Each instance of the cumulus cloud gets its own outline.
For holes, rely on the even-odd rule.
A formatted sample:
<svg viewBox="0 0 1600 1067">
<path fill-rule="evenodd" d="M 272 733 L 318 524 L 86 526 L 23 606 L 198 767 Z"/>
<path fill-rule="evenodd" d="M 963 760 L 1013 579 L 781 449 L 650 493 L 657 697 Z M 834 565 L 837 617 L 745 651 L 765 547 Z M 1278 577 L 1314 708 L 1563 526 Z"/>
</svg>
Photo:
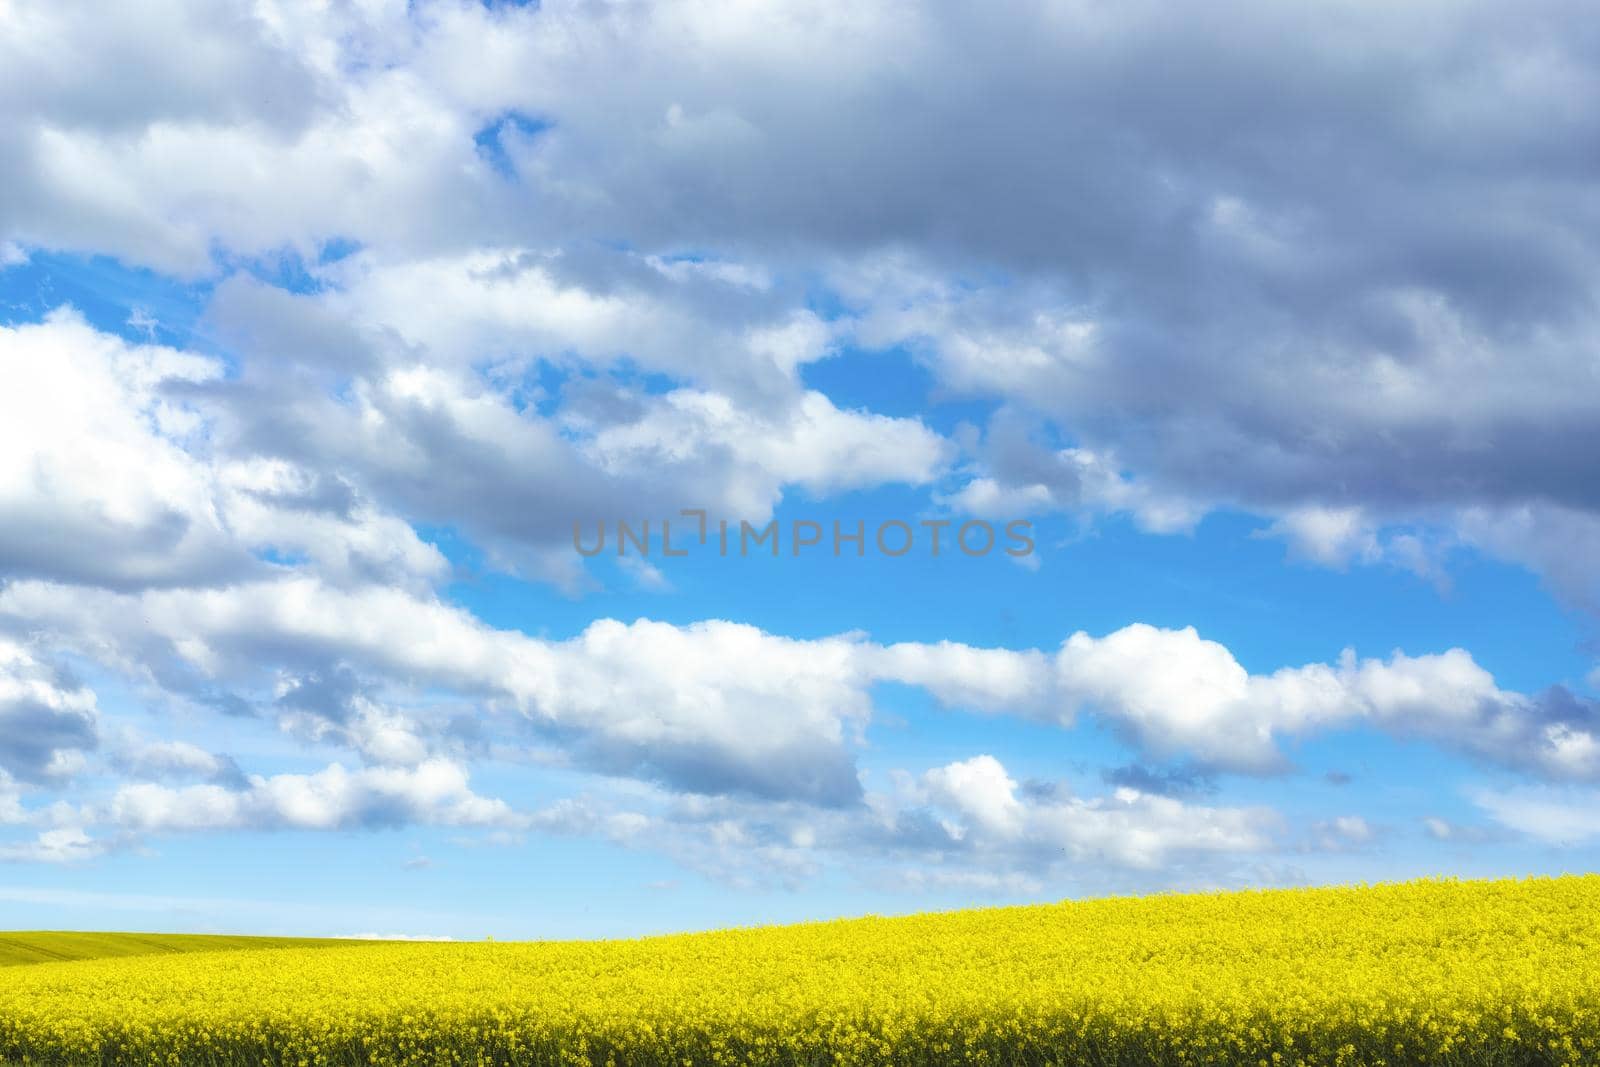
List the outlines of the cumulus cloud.
<svg viewBox="0 0 1600 1067">
<path fill-rule="evenodd" d="M 856 634 L 800 641 L 717 619 L 683 626 L 647 621 L 597 620 L 571 640 L 551 641 L 489 627 L 458 607 L 388 587 L 344 589 L 297 576 L 215 590 L 86 593 L 43 583 L 15 583 L 0 594 L 0 616 L 51 629 L 64 644 L 115 650 L 129 662 L 162 664 L 177 677 L 253 690 L 266 663 L 307 672 L 338 663 L 381 680 L 437 686 L 512 712 L 593 769 L 669 782 L 687 789 L 848 803 L 859 796 L 853 749 L 872 714 L 872 687 L 885 681 L 919 686 L 945 704 L 974 712 L 1016 714 L 1066 726 L 1085 714 L 1107 724 L 1142 754 L 1159 759 L 1185 758 L 1214 769 L 1260 774 L 1287 770 L 1282 740 L 1358 724 L 1431 741 L 1474 758 L 1558 781 L 1600 778 L 1595 703 L 1559 687 L 1532 696 L 1502 689 L 1464 650 L 1363 660 L 1348 651 L 1337 660 L 1251 675 L 1224 646 L 1188 629 L 1167 630 L 1137 623 L 1105 635 L 1072 634 L 1053 653 L 944 643 L 879 645 Z M 416 759 L 423 751 L 408 720 L 353 701 L 354 691 L 332 695 L 331 706 L 298 701 L 360 746 L 390 745 L 393 763 Z"/>
<path fill-rule="evenodd" d="M 1349 650 L 1335 663 L 1287 667 L 1267 675 L 1250 675 L 1225 646 L 1200 637 L 1192 628 L 1174 630 L 1134 624 L 1099 638 L 1080 632 L 1067 638 L 1053 657 L 1036 651 L 982 650 L 910 644 L 889 646 L 877 654 L 883 677 L 926 687 L 947 704 L 991 711 L 1011 711 L 1069 724 L 1080 712 L 1099 716 L 1146 752 L 1157 757 L 1192 757 L 1212 767 L 1257 774 L 1285 768 L 1280 739 L 1360 723 L 1371 724 L 1398 736 L 1426 738 L 1486 761 L 1553 778 L 1586 779 L 1600 775 L 1596 748 L 1600 714 L 1594 702 L 1558 687 L 1534 696 L 1499 689 L 1491 675 L 1460 649 L 1415 657 L 1397 652 L 1387 659 L 1359 659 Z"/>
<path fill-rule="evenodd" d="M 329 475 L 258 457 L 229 462 L 211 450 L 212 422 L 194 401 L 193 389 L 215 383 L 224 371 L 219 361 L 160 346 L 134 345 L 91 328 L 71 309 L 58 309 L 40 323 L 0 328 L 0 371 L 8 385 L 0 394 L 0 564 L 8 574 L 119 588 L 213 585 L 264 571 L 262 552 L 307 556 L 328 577 L 386 578 L 402 582 L 441 575 L 444 560 L 404 523 L 376 511 Z"/>
<path fill-rule="evenodd" d="M 936 808 L 949 813 L 940 823 L 953 840 L 980 850 L 1037 849 L 1064 851 L 1069 861 L 1148 869 L 1160 867 L 1175 853 L 1245 853 L 1267 849 L 1277 817 L 1265 809 L 1209 807 L 1120 787 L 1108 796 L 1088 798 L 1052 794 L 1042 797 L 1024 797 L 1002 764 L 992 756 L 982 755 L 925 772 L 920 782 L 920 795 Z"/>
<path fill-rule="evenodd" d="M 199 429 L 193 409 L 165 393 L 162 386 L 209 381 L 222 372 L 214 362 L 157 346 L 134 347 L 92 329 L 66 309 L 39 324 L 0 328 L 0 371 L 8 385 L 0 394 L 0 555 L 7 572 L 118 585 L 212 581 L 248 562 L 229 537 L 216 510 L 210 472 L 183 447 L 184 438 Z"/>
<path fill-rule="evenodd" d="M 215 680 L 246 687 L 260 685 L 259 670 L 269 661 L 305 669 L 343 661 L 387 679 L 422 681 L 506 708 L 565 744 L 587 765 L 618 774 L 640 774 L 705 791 L 732 791 L 843 803 L 859 792 L 848 743 L 870 714 L 870 701 L 849 639 L 792 640 L 726 621 L 678 627 L 662 623 L 599 621 L 568 642 L 545 641 L 488 627 L 461 609 L 385 586 L 343 591 L 304 578 L 197 591 L 153 591 L 136 597 L 108 592 L 94 595 L 39 583 L 17 583 L 0 594 L 0 614 L 60 628 L 63 638 L 121 649 L 132 662 L 163 664 L 192 687 Z M 354 725 L 359 730 L 382 725 L 370 716 Z"/>
</svg>

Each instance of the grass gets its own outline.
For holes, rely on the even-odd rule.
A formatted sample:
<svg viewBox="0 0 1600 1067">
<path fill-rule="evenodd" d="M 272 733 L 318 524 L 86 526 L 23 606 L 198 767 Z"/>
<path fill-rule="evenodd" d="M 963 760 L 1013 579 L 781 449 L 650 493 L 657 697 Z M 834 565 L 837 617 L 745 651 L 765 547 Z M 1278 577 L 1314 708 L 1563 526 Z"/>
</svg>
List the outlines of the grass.
<svg viewBox="0 0 1600 1067">
<path fill-rule="evenodd" d="M 348 945 L 352 942 L 331 939 L 243 936 L 46 931 L 0 932 L 0 967 L 42 963 L 163 954 Z"/>
</svg>

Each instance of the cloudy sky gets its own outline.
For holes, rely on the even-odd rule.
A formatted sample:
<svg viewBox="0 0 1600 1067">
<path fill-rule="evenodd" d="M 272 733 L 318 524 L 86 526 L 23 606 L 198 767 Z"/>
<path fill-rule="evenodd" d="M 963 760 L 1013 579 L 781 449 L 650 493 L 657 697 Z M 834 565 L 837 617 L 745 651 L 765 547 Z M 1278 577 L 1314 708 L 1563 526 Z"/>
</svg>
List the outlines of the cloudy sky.
<svg viewBox="0 0 1600 1067">
<path fill-rule="evenodd" d="M 736 2 L 156 2 L 108 7 L 0 0 L 0 926 L 522 937 L 605 935 L 1124 892 L 1593 869 L 1600 854 L 1600 26 L 1581 2 L 1281 4 Z M 651 528 L 650 554 L 577 551 L 619 521 Z M 718 551 L 719 523 L 775 528 L 779 550 Z"/>
</svg>

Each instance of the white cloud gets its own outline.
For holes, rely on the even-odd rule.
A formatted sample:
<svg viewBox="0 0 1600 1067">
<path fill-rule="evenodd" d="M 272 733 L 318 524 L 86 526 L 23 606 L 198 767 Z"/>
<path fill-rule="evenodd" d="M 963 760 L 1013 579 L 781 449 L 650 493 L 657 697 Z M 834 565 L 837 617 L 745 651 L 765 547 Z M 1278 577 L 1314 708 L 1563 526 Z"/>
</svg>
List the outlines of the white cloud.
<svg viewBox="0 0 1600 1067">
<path fill-rule="evenodd" d="M 1069 637 L 1048 664 L 1032 651 L 950 649 L 947 655 L 929 655 L 928 646 L 891 646 L 880 653 L 882 676 L 927 687 L 945 703 L 990 711 L 1014 711 L 1066 724 L 1085 711 L 1098 715 L 1149 753 L 1160 757 L 1191 756 L 1217 768 L 1266 773 L 1286 766 L 1278 740 L 1362 722 L 1402 737 L 1422 737 L 1489 762 L 1559 779 L 1591 779 L 1600 775 L 1600 756 L 1586 701 L 1560 689 L 1535 697 L 1500 689 L 1464 649 L 1414 657 L 1396 651 L 1388 660 L 1359 659 L 1349 650 L 1335 663 L 1283 668 L 1269 675 L 1250 675 L 1224 646 L 1202 638 L 1191 628 L 1168 630 L 1137 623 L 1098 638 L 1080 632 Z"/>
<path fill-rule="evenodd" d="M 967 441 L 977 460 L 966 481 L 957 490 L 941 497 L 941 502 L 961 512 L 997 519 L 1062 511 L 1090 516 L 1121 513 L 1131 515 L 1141 530 L 1167 534 L 1189 532 L 1207 510 L 1175 492 L 1159 489 L 1131 475 L 1113 451 L 1079 447 L 1051 448 L 1036 440 L 1040 429 L 1014 408 L 1007 407 L 992 416 L 980 438 L 973 430 Z"/>
<path fill-rule="evenodd" d="M 71 309 L 58 309 L 39 324 L 0 328 L 0 374 L 7 382 L 0 399 L 0 556 L 14 573 L 125 589 L 148 585 L 203 585 L 265 570 L 254 553 L 270 549 L 284 555 L 306 555 L 331 579 L 384 576 L 403 582 L 437 578 L 444 572 L 444 558 L 403 523 L 382 513 L 327 478 L 279 461 L 254 459 L 230 462 L 211 455 L 215 426 L 195 402 L 182 399 L 180 388 L 215 384 L 224 372 L 218 361 L 156 345 L 132 345 L 91 328 Z"/>
<path fill-rule="evenodd" d="M 933 801 L 952 808 L 987 832 L 1003 838 L 1015 836 L 1022 828 L 1024 809 L 1016 797 L 1017 783 L 1011 779 L 999 761 L 988 755 L 982 755 L 932 770 L 923 775 L 923 784 Z"/>
<path fill-rule="evenodd" d="M 1600 790 L 1575 787 L 1530 786 L 1498 790 L 1480 789 L 1471 794 L 1472 798 L 1494 821 L 1507 828 L 1553 846 L 1566 847 L 1582 845 L 1600 836 Z"/>
<path fill-rule="evenodd" d="M 439 365 L 454 367 L 542 358 L 559 365 L 580 362 L 607 369 L 626 363 L 745 398 L 779 395 L 792 390 L 800 367 L 831 354 L 836 344 L 833 328 L 811 311 L 793 308 L 758 293 L 724 289 L 716 272 L 679 263 L 663 274 L 656 259 L 625 252 L 541 250 L 486 246 L 456 255 L 390 262 L 363 252 L 321 269 L 333 286 L 315 304 L 336 316 L 424 351 Z M 739 268 L 725 263 L 722 275 Z"/>
<path fill-rule="evenodd" d="M 1533 697 L 1501 689 L 1466 651 L 1360 660 L 1349 651 L 1334 664 L 1310 664 L 1252 676 L 1221 644 L 1203 639 L 1191 628 L 1169 631 L 1137 623 L 1101 637 L 1071 634 L 1053 655 L 1033 650 L 984 649 L 950 643 L 880 646 L 854 635 L 798 641 L 722 620 L 687 625 L 599 620 L 569 641 L 548 641 L 490 628 L 459 608 L 392 588 L 339 589 L 302 577 L 199 591 L 154 590 L 136 595 L 76 591 L 41 583 L 17 582 L 0 594 L 0 615 L 51 629 L 66 645 L 115 650 L 125 662 L 181 661 L 198 677 L 247 687 L 258 683 L 264 655 L 346 663 L 375 677 L 421 681 L 516 710 L 592 767 L 717 792 L 728 790 L 841 802 L 857 795 L 852 744 L 872 715 L 871 686 L 888 680 L 926 688 L 943 703 L 973 711 L 1014 713 L 1067 725 L 1087 713 L 1111 725 L 1140 751 L 1159 758 L 1189 757 L 1219 769 L 1265 774 L 1286 768 L 1280 740 L 1359 723 L 1402 737 L 1421 737 L 1482 760 L 1554 779 L 1583 780 L 1600 776 L 1600 756 L 1584 700 L 1560 689 Z M 415 758 L 407 724 L 370 714 L 356 722 L 368 745 L 401 744 L 391 759 Z"/>
<path fill-rule="evenodd" d="M 279 713 L 278 724 L 285 732 L 312 742 L 336 741 L 356 750 L 370 763 L 379 765 L 414 766 L 423 762 L 430 753 L 428 741 L 421 735 L 418 722 L 406 715 L 357 693 L 350 696 L 336 716 L 328 714 L 329 709 L 302 710 L 292 707 Z"/>
<path fill-rule="evenodd" d="M 1312 847 L 1327 852 L 1341 852 L 1362 848 L 1374 840 L 1377 830 L 1359 815 L 1344 815 L 1317 822 L 1312 828 Z"/>
<path fill-rule="evenodd" d="M 20 823 L 26 820 L 27 814 L 21 802 L 21 793 L 14 778 L 6 771 L 0 768 L 0 825 Z"/>
<path fill-rule="evenodd" d="M 194 409 L 165 395 L 164 384 L 210 382 L 222 373 L 217 363 L 159 346 L 133 347 L 90 328 L 75 313 L 61 309 L 39 324 L 0 328 L 0 373 L 7 385 L 0 393 L 0 531 L 0 549 L 14 573 L 38 573 L 118 584 L 207 580 L 241 565 L 216 507 L 208 469 L 185 450 L 184 439 L 200 428 Z"/>
<path fill-rule="evenodd" d="M 916 795 L 948 813 L 941 824 L 952 839 L 980 852 L 1044 849 L 1054 858 L 1063 855 L 1070 863 L 1098 863 L 1145 870 L 1161 867 L 1175 854 L 1238 854 L 1269 849 L 1277 819 L 1268 809 L 1208 807 L 1124 788 L 1102 797 L 1086 798 L 1053 794 L 1024 801 L 1018 797 L 1018 786 L 997 759 L 983 755 L 925 772 Z"/>
<path fill-rule="evenodd" d="M 86 861 L 102 854 L 106 848 L 104 843 L 88 836 L 81 828 L 63 827 L 43 830 L 31 842 L 0 844 L 0 862 L 57 863 L 70 863 Z"/>
<path fill-rule="evenodd" d="M 793 483 L 819 495 L 892 483 L 919 485 L 932 481 L 946 459 L 945 441 L 918 421 L 837 409 L 822 393 L 806 391 L 792 408 L 773 418 L 741 410 L 725 396 L 679 389 L 650 405 L 639 420 L 606 428 L 597 433 L 588 448 L 600 468 L 609 472 L 680 466 L 686 460 L 703 469 L 708 454 L 725 455 L 734 483 L 721 489 L 724 514 L 764 518 L 777 500 L 779 487 Z"/>
<path fill-rule="evenodd" d="M 433 758 L 413 768 L 367 768 L 350 772 L 337 763 L 313 774 L 285 774 L 250 777 L 247 788 L 232 789 L 214 785 L 197 785 L 177 788 L 145 783 L 121 786 L 109 804 L 108 821 L 125 830 L 147 833 L 230 830 L 328 830 L 421 824 L 455 826 L 514 826 L 519 818 L 503 801 L 481 797 L 471 791 L 466 770 L 451 761 Z"/>
<path fill-rule="evenodd" d="M 678 627 L 660 623 L 597 621 L 569 642 L 550 642 L 489 628 L 459 608 L 383 586 L 344 591 L 303 578 L 199 591 L 153 590 L 137 596 L 79 591 L 37 583 L 17 583 L 0 594 L 0 613 L 57 628 L 64 640 L 117 649 L 129 662 L 162 663 L 178 660 L 197 678 L 250 686 L 271 657 L 348 662 L 379 677 L 424 681 L 513 710 L 567 744 L 589 765 L 621 774 L 641 774 L 711 791 L 727 789 L 841 802 L 859 791 L 848 743 L 870 714 L 870 701 L 849 639 L 798 641 L 767 634 L 753 627 L 717 621 Z M 355 724 L 358 731 L 378 724 L 368 717 Z"/>
<path fill-rule="evenodd" d="M 678 796 L 633 788 L 621 796 L 568 799 L 531 816 L 530 827 L 546 832 L 600 836 L 624 847 L 662 852 L 680 864 L 736 887 L 800 886 L 828 869 L 847 869 L 862 884 L 918 892 L 967 892 L 989 895 L 1037 893 L 1045 885 L 1071 877 L 1095 885 L 1119 871 L 1146 885 L 1161 885 L 1169 868 L 1224 871 L 1244 858 L 1278 848 L 1282 820 L 1267 808 L 1198 805 L 1123 789 L 1101 796 L 1073 796 L 1063 787 L 1020 786 L 996 758 L 982 754 L 913 775 L 897 772 L 898 787 L 886 792 L 867 792 L 861 806 L 831 809 L 753 801 L 747 798 Z"/>
<path fill-rule="evenodd" d="M 1336 508 L 1309 506 L 1292 510 L 1275 522 L 1270 531 L 1287 539 L 1295 553 L 1323 565 L 1341 567 L 1353 560 L 1369 562 L 1379 558 L 1381 552 L 1376 533 L 1359 508 L 1354 507 Z"/>
</svg>

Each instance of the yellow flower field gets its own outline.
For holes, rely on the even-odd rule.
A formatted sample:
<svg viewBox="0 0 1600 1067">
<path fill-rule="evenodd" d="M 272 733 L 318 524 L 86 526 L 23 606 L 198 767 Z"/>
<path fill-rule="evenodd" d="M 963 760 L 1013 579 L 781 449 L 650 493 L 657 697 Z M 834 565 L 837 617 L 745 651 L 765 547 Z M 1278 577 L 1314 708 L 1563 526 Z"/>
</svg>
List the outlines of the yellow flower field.
<svg viewBox="0 0 1600 1067">
<path fill-rule="evenodd" d="M 0 967 L 47 962 L 188 952 L 295 947 L 333 947 L 354 942 L 331 939 L 201 935 L 152 935 L 148 934 L 52 932 L 0 933 Z"/>
<path fill-rule="evenodd" d="M 289 1064 L 915 1064 L 1600 1064 L 1600 876 L 1543 880 L 1480 882 L 1430 881 L 1388 886 L 1119 899 L 605 942 L 404 944 L 211 952 L 14 967 L 0 974 L 0 1060 L 8 1063 Z"/>
</svg>

